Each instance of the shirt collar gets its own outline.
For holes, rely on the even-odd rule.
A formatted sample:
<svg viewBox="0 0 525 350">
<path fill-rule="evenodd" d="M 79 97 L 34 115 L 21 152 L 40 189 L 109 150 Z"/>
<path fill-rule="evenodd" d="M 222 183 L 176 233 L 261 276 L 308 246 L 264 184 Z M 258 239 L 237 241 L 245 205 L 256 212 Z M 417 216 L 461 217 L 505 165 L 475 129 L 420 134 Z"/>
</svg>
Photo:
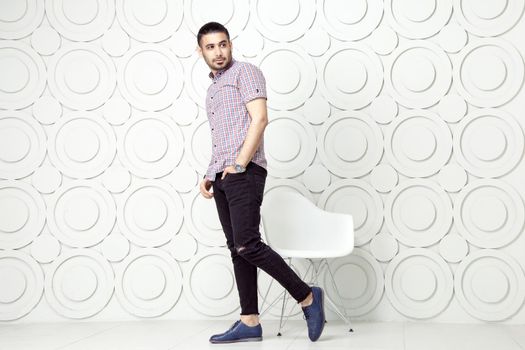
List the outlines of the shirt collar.
<svg viewBox="0 0 525 350">
<path fill-rule="evenodd" d="M 232 67 L 236 61 L 232 56 L 232 59 L 229 65 L 220 70 L 217 71 L 216 75 L 213 74 L 213 72 L 210 72 L 208 76 L 209 76 L 209 78 L 213 80 L 220 77 L 225 71 Z"/>
</svg>

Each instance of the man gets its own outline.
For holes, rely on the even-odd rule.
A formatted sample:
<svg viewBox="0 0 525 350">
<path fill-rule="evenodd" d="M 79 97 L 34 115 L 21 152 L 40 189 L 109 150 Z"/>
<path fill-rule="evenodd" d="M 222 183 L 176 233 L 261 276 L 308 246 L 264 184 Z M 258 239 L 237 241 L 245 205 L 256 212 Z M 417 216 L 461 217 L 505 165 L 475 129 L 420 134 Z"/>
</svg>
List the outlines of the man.
<svg viewBox="0 0 525 350">
<path fill-rule="evenodd" d="M 318 287 L 310 287 L 300 279 L 281 257 L 262 241 L 259 230 L 260 212 L 267 173 L 263 137 L 264 130 L 268 122 L 267 116 L 265 80 L 260 70 L 252 64 L 237 61 L 232 58 L 232 46 L 227 29 L 219 23 L 210 22 L 200 28 L 197 38 L 199 52 L 211 70 L 209 76 L 212 82 L 207 92 L 206 107 L 212 135 L 212 158 L 205 176 L 200 185 L 200 192 L 207 199 L 214 198 L 222 227 L 226 237 L 227 246 L 230 251 L 240 300 L 241 310 L 240 320 L 224 333 L 213 335 L 209 341 L 213 343 L 224 343 L 262 340 L 262 330 L 258 317 L 257 284 L 257 267 L 263 270 L 280 283 L 302 307 L 307 323 L 309 336 L 312 341 L 316 341 L 321 335 L 325 321 L 322 289 Z"/>
</svg>

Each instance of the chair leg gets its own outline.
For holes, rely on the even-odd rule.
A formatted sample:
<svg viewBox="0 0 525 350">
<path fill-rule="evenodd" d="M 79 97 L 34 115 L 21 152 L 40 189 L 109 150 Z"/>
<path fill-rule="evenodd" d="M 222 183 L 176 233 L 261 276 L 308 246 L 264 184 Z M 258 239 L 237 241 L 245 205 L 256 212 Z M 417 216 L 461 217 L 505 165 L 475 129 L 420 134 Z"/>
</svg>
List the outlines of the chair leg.
<svg viewBox="0 0 525 350">
<path fill-rule="evenodd" d="M 287 295 L 287 291 L 285 289 L 284 291 L 282 307 L 279 324 L 279 328 L 278 331 L 277 336 L 282 336 L 281 330 L 282 330 L 283 325 L 283 321 L 286 304 Z"/>
<path fill-rule="evenodd" d="M 353 328 L 348 315 L 344 306 L 343 299 L 336 284 L 335 279 L 327 261 L 325 260 L 326 267 L 328 272 L 329 273 L 332 284 L 335 290 L 341 306 L 343 310 L 342 314 L 341 312 L 337 306 L 333 301 L 331 298 L 327 297 L 327 299 L 334 309 L 334 310 L 350 327 L 349 332 L 354 332 Z"/>
</svg>

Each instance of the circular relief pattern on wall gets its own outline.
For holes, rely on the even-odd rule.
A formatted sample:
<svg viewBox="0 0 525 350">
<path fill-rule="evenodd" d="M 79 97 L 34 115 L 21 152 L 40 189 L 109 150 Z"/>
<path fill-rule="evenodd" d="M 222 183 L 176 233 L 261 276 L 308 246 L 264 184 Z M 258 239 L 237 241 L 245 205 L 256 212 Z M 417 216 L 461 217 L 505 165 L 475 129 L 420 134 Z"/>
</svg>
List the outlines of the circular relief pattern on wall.
<svg viewBox="0 0 525 350">
<path fill-rule="evenodd" d="M 181 93 L 183 86 L 183 80 L 184 74 L 182 66 L 179 60 L 173 52 L 164 46 L 156 44 L 142 44 L 133 48 L 124 55 L 118 66 L 118 82 L 119 88 L 124 98 L 136 108 L 145 111 L 158 111 L 164 109 L 172 104 Z"/>
<path fill-rule="evenodd" d="M 114 291 L 114 275 L 110 264 L 103 256 L 91 249 L 74 249 L 70 251 L 62 253 L 51 265 L 45 276 L 45 294 L 49 304 L 57 313 L 68 318 L 79 319 L 88 318 L 100 312 L 107 305 Z"/>
<path fill-rule="evenodd" d="M 132 37 L 139 41 L 146 42 L 159 42 L 167 38 L 175 32 L 182 22 L 183 16 L 183 0 L 148 0 L 147 4 L 139 1 L 116 0 L 117 17 L 124 30 Z"/>
<path fill-rule="evenodd" d="M 192 100 L 205 110 L 206 109 L 205 100 L 208 88 L 212 82 L 209 76 L 210 70 L 203 59 L 196 52 L 192 57 L 188 59 L 186 70 L 186 79 L 187 85 L 185 89 Z"/>
<path fill-rule="evenodd" d="M 25 177 L 37 170 L 44 160 L 46 153 L 46 135 L 41 125 L 33 118 L 29 115 L 22 112 L 12 111 L 2 111 L 0 114 L 0 178 L 7 179 L 17 179 Z"/>
<path fill-rule="evenodd" d="M 216 206 L 214 202 L 204 198 L 200 193 L 199 189 L 195 189 L 189 196 L 190 203 L 185 206 L 185 212 L 186 224 L 191 234 L 202 244 L 209 246 L 226 246 L 226 239 L 219 218 Z"/>
<path fill-rule="evenodd" d="M 513 169 L 521 160 L 524 149 L 524 136 L 520 125 L 512 115 L 500 109 L 491 109 L 475 110 L 463 118 L 459 124 L 454 134 L 454 148 L 458 163 L 471 173 L 480 177 L 496 177 L 504 175 Z"/>
<path fill-rule="evenodd" d="M 182 157 L 184 150 L 184 138 L 179 126 L 168 116 L 163 114 L 150 112 L 137 114 L 128 121 L 120 131 L 118 138 L 118 155 L 124 166 L 133 173 L 138 176 L 146 178 L 158 178 L 166 175 L 172 171 L 179 163 Z"/>
<path fill-rule="evenodd" d="M 232 262 L 227 249 L 216 248 L 203 250 L 192 258 L 187 264 L 184 274 L 184 285 L 185 295 L 193 308 L 202 314 L 208 316 L 224 316 L 232 313 L 239 308 L 239 303 Z"/>
<path fill-rule="evenodd" d="M 21 181 L 10 180 L 0 181 L 0 246 L 3 249 L 14 249 L 23 247 L 32 242 L 43 229 L 46 219 L 46 209 L 44 201 L 38 192 L 30 185 Z"/>
<path fill-rule="evenodd" d="M 58 32 L 53 28 L 47 25 L 41 25 L 31 33 L 31 46 L 40 54 L 45 56 L 50 55 L 56 52 L 59 48 L 61 44 L 62 40 Z"/>
<path fill-rule="evenodd" d="M 363 112 L 355 111 L 348 111 L 344 112 L 339 112 L 332 116 L 322 125 L 317 138 L 317 148 L 321 159 L 324 165 L 332 172 L 337 175 L 345 178 L 362 176 L 370 172 L 379 162 L 383 153 L 383 139 L 381 131 L 375 122 Z"/>
<path fill-rule="evenodd" d="M 424 177 L 432 175 L 438 172 L 448 161 L 452 152 L 452 135 L 446 123 L 431 111 L 423 110 L 409 110 L 395 118 L 393 122 L 387 127 L 385 135 L 385 154 L 392 166 L 401 173 L 407 176 L 414 177 Z"/>
<path fill-rule="evenodd" d="M 230 0 L 226 1 L 204 0 L 184 0 L 184 20 L 194 34 L 197 35 L 199 28 L 207 22 L 214 21 L 223 24 L 228 30 L 230 34 L 230 40 L 236 38 L 243 30 L 247 24 L 250 13 L 250 8 L 249 1 L 243 0 Z"/>
<path fill-rule="evenodd" d="M 304 184 L 310 191 L 319 193 L 325 190 L 329 185 L 331 181 L 331 176 L 329 171 L 323 165 L 319 164 L 313 164 L 304 171 L 302 180 Z"/>
<path fill-rule="evenodd" d="M 316 12 L 315 7 L 315 0 L 305 0 L 307 1 L 291 0 L 286 1 L 278 0 L 256 0 L 251 2 L 251 15 L 255 21 L 256 28 L 267 38 L 274 41 L 292 41 L 301 37 L 311 26 L 314 20 Z"/>
<path fill-rule="evenodd" d="M 136 316 L 143 317 L 157 317 L 162 315 L 171 310 L 178 301 L 182 291 L 183 282 L 183 278 L 181 270 L 177 262 L 166 252 L 160 249 L 150 248 L 144 248 L 138 250 L 127 257 L 127 258 L 117 265 L 116 272 L 116 280 L 115 293 L 120 303 L 126 311 Z"/>
<path fill-rule="evenodd" d="M 313 202 L 313 198 L 312 195 L 306 187 L 300 182 L 296 180 L 292 179 L 276 179 L 268 176 L 267 181 L 265 188 L 265 192 L 264 196 L 267 196 L 270 192 L 274 190 L 279 191 L 294 191 L 299 193 Z"/>
<path fill-rule="evenodd" d="M 0 250 L 0 279 L 2 282 L 2 287 L 0 290 L 0 321 L 10 321 L 18 319 L 30 313 L 40 301 L 44 290 L 44 275 L 41 268 L 37 262 L 28 255 L 20 251 L 14 250 Z"/>
<path fill-rule="evenodd" d="M 515 0 L 495 1 L 483 2 L 475 0 L 454 0 L 455 15 L 460 24 L 470 32 L 479 36 L 497 36 L 507 31 L 515 26 L 519 20 L 523 12 L 525 4 L 524 0 Z"/>
<path fill-rule="evenodd" d="M 91 41 L 103 35 L 105 31 L 109 28 L 114 19 L 115 13 L 115 7 L 114 0 L 96 0 L 77 2 L 79 1 L 55 0 L 46 0 L 45 3 L 46 16 L 52 26 L 64 37 L 73 41 Z M 143 7 L 144 10 L 150 7 Z"/>
<path fill-rule="evenodd" d="M 268 160 L 268 170 L 274 177 L 293 177 L 303 172 L 312 162 L 315 156 L 316 150 L 315 143 L 316 139 L 314 131 L 311 125 L 299 114 L 290 112 L 279 112 L 273 113 L 266 128 L 265 141 L 265 153 Z"/>
<path fill-rule="evenodd" d="M 403 1 L 387 0 L 385 3 L 385 14 L 390 24 L 398 33 L 408 38 L 415 39 L 421 39 L 430 37 L 439 32 L 442 27 L 448 22 L 452 12 L 452 0 L 428 0 L 424 1 L 418 0 L 407 0 Z"/>
<path fill-rule="evenodd" d="M 370 241 L 379 230 L 383 221 L 383 205 L 380 197 L 374 189 L 369 184 L 362 180 L 352 179 L 344 179 L 331 184 L 321 195 L 318 202 L 318 206 L 326 211 L 343 213 L 352 215 L 354 224 L 355 238 L 355 246 L 361 246 Z"/>
<path fill-rule="evenodd" d="M 408 108 L 424 108 L 429 107 L 438 102 L 448 92 L 452 79 L 452 67 L 449 59 L 446 53 L 436 45 L 429 41 L 419 40 L 411 40 L 401 45 L 390 55 L 386 59 L 385 83 L 388 90 L 392 95 L 396 101 Z"/>
<path fill-rule="evenodd" d="M 524 63 L 519 51 L 511 44 L 500 38 L 475 39 L 462 49 L 455 58 L 453 75 L 453 79 L 459 93 L 471 104 L 481 107 L 496 107 L 504 104 L 512 99 L 518 92 L 522 85 L 524 77 Z"/>
<path fill-rule="evenodd" d="M 281 44 L 269 46 L 262 52 L 258 56 L 258 65 L 265 76 L 267 83 L 268 106 L 273 109 L 280 110 L 287 110 L 296 108 L 303 104 L 307 98 L 311 96 L 316 84 L 316 70 L 315 65 L 311 57 L 300 47 L 295 44 Z"/>
<path fill-rule="evenodd" d="M 22 39 L 30 34 L 41 25 L 45 10 L 44 6 L 44 2 L 36 0 L 28 0 L 26 1 L 6 1 L 2 6 L 0 13 L 0 36 L 4 39 Z"/>
<path fill-rule="evenodd" d="M 402 315 L 417 319 L 427 319 L 438 315 L 448 306 L 452 298 L 454 290 L 454 284 L 452 272 L 446 262 L 437 254 L 430 250 L 421 248 L 412 248 L 399 253 L 389 264 L 385 272 L 385 293 L 392 304 Z"/>
<path fill-rule="evenodd" d="M 212 157 L 212 143 L 210 125 L 208 119 L 198 118 L 189 128 L 187 137 L 185 141 L 185 155 L 188 161 L 194 170 L 202 174 L 206 172 Z"/>
<path fill-rule="evenodd" d="M 414 247 L 424 247 L 429 246 L 439 241 L 450 229 L 452 222 L 452 205 L 449 198 L 444 190 L 432 181 L 423 179 L 412 179 L 404 181 L 400 184 L 389 194 L 385 203 L 385 223 L 394 237 L 406 245 Z"/>
<path fill-rule="evenodd" d="M 522 231 L 525 220 L 525 208 L 522 199 L 516 189 L 501 180 L 491 179 L 481 179 L 468 184 L 459 194 L 455 201 L 454 212 L 454 221 L 461 235 L 471 243 L 481 248 L 497 248 L 502 247 L 515 240 Z"/>
<path fill-rule="evenodd" d="M 0 81 L 0 108 L 5 109 L 18 109 L 26 107 L 35 102 L 42 94 L 46 85 L 46 67 L 41 57 L 31 47 L 20 41 L 0 40 L 0 75 L 2 78 Z"/>
<path fill-rule="evenodd" d="M 318 3 L 317 13 L 323 26 L 329 34 L 340 40 L 347 41 L 352 41 L 361 39 L 369 35 L 379 24 L 383 15 L 383 1 L 379 0 L 374 0 L 370 1 L 364 0 L 355 0 L 351 1 L 341 0 L 319 0 Z"/>
<path fill-rule="evenodd" d="M 460 263 L 455 273 L 455 294 L 461 306 L 472 316 L 483 321 L 502 321 L 509 318 L 520 310 L 525 298 L 525 279 L 521 266 L 510 256 L 501 251 L 489 249 L 483 249 L 470 254 Z"/>
<path fill-rule="evenodd" d="M 61 250 L 61 246 L 58 240 L 53 236 L 49 234 L 40 234 L 32 243 L 30 247 L 30 253 L 33 258 L 40 263 L 44 264 L 49 263 L 55 260 L 59 255 Z"/>
<path fill-rule="evenodd" d="M 330 268 L 337 286 L 337 290 L 334 288 L 330 278 L 330 274 L 325 271 L 323 279 L 327 294 L 339 308 L 346 309 L 349 316 L 359 316 L 367 314 L 375 308 L 382 298 L 384 287 L 384 282 L 383 271 L 380 265 L 372 255 L 363 249 L 355 248 L 350 256 L 330 260 Z M 337 291 L 338 290 L 341 297 L 343 304 L 341 306 Z"/>
<path fill-rule="evenodd" d="M 52 234 L 63 243 L 73 247 L 89 247 L 95 245 L 100 242 L 110 233 L 113 228 L 115 223 L 116 211 L 115 204 L 112 197 L 108 191 L 97 182 L 88 180 L 74 180 L 60 187 L 50 198 L 49 205 L 47 208 L 47 223 Z"/>
<path fill-rule="evenodd" d="M 48 64 L 48 76 L 47 81 L 51 92 L 61 103 L 72 109 L 88 110 L 97 108 L 105 103 L 113 93 L 116 85 L 116 75 L 114 63 L 111 59 L 99 46 L 89 43 L 74 43 L 63 47 L 52 56 Z M 122 83 L 119 88 L 123 88 Z"/>
<path fill-rule="evenodd" d="M 379 58 L 374 52 L 364 45 L 360 43 L 344 43 L 344 44 L 332 47 L 328 52 L 324 54 L 319 65 L 318 76 L 319 87 L 324 95 L 332 104 L 341 109 L 360 109 L 370 104 L 379 93 L 383 84 L 383 67 Z"/>
<path fill-rule="evenodd" d="M 131 185 L 123 194 L 119 203 L 117 218 L 119 227 L 124 235 L 132 242 L 143 247 L 153 247 L 160 246 L 166 243 L 180 230 L 183 220 L 183 203 L 179 194 L 168 184 L 163 181 L 157 180 L 140 180 Z"/>
<path fill-rule="evenodd" d="M 47 144 L 49 157 L 54 166 L 63 173 L 74 178 L 91 178 L 103 173 L 106 168 L 112 163 L 116 153 L 116 141 L 114 133 L 109 124 L 101 117 L 92 112 L 80 111 L 82 112 L 71 112 L 67 115 L 59 119 L 50 131 Z"/>
</svg>

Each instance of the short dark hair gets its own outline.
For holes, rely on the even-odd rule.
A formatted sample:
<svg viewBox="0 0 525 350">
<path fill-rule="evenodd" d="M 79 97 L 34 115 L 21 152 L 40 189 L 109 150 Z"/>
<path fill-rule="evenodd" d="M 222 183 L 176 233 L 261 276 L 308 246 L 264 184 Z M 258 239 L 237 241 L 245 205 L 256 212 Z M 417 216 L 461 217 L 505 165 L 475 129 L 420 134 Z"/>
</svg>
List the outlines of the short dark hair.
<svg viewBox="0 0 525 350">
<path fill-rule="evenodd" d="M 201 27 L 197 35 L 197 41 L 199 46 L 200 46 L 201 38 L 205 35 L 211 33 L 225 33 L 229 41 L 231 39 L 230 38 L 228 30 L 222 24 L 215 22 L 208 22 Z"/>
</svg>

